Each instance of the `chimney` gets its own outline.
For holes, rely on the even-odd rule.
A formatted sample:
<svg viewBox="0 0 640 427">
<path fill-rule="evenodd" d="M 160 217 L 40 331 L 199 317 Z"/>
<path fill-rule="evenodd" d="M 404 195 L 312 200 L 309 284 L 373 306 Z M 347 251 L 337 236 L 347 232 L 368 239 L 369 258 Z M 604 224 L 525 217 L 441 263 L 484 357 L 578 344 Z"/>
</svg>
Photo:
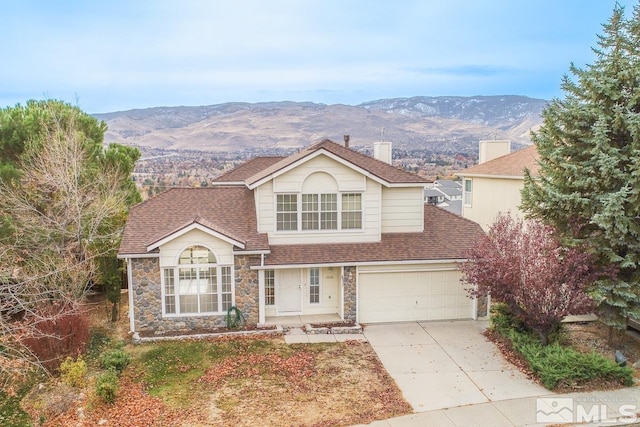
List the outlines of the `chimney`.
<svg viewBox="0 0 640 427">
<path fill-rule="evenodd" d="M 389 141 L 381 142 L 374 142 L 374 158 L 390 164 L 392 163 L 392 143 Z"/>
<path fill-rule="evenodd" d="M 350 135 L 344 135 L 344 144 L 346 148 L 349 148 Z"/>
<path fill-rule="evenodd" d="M 499 157 L 509 154 L 511 150 L 511 144 L 509 140 L 480 140 L 479 143 L 479 164 L 481 164 Z"/>
</svg>

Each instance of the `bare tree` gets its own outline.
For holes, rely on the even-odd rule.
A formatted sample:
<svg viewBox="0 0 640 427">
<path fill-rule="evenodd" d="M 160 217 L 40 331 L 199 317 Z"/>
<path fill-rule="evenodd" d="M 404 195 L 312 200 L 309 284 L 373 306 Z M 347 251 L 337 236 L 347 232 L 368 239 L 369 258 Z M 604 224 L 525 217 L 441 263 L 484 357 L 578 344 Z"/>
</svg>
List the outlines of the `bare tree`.
<svg viewBox="0 0 640 427">
<path fill-rule="evenodd" d="M 83 133 L 77 131 L 72 118 L 66 117 L 63 125 L 52 112 L 54 120 L 47 122 L 45 136 L 29 144 L 19 163 L 21 173 L 18 180 L 0 182 L 0 220 L 4 221 L 0 245 L 0 332 L 0 356 L 22 359 L 39 365 L 44 361 L 26 343 L 47 334 L 53 339 L 63 340 L 70 337 L 59 336 L 41 327 L 45 322 L 54 323 L 77 312 L 88 285 L 97 272 L 97 260 L 113 252 L 119 241 L 128 205 L 128 193 L 123 190 L 123 180 L 128 180 L 128 173 L 123 173 L 116 162 L 100 161 L 104 153 L 102 146 L 88 144 Z"/>
</svg>

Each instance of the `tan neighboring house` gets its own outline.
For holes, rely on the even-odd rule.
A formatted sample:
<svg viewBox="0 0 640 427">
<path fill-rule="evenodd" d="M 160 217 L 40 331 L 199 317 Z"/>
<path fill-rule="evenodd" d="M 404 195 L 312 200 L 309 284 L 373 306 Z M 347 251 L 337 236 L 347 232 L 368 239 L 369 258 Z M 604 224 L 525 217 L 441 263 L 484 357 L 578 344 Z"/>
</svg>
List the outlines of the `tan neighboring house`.
<svg viewBox="0 0 640 427">
<path fill-rule="evenodd" d="M 212 187 L 169 190 L 132 208 L 124 232 L 118 256 L 127 263 L 131 332 L 157 333 L 223 326 L 229 309 L 236 306 L 252 324 L 273 324 L 278 316 L 307 316 L 330 315 L 346 320 L 374 322 L 476 318 L 477 302 L 468 298 L 461 283 L 458 265 L 470 243 L 483 232 L 476 223 L 422 202 L 425 178 L 391 166 L 391 144 L 379 144 L 374 151 L 379 158 L 373 158 L 331 141 L 324 140 L 288 157 L 262 157 L 251 160 L 218 178 Z"/>
<path fill-rule="evenodd" d="M 456 174 L 463 179 L 463 191 L 462 216 L 479 224 L 486 231 L 495 220 L 498 214 L 509 212 L 516 217 L 523 218 L 522 213 L 519 208 L 521 201 L 521 191 L 524 185 L 524 172 L 525 168 L 530 170 L 534 177 L 538 173 L 537 153 L 535 145 L 510 153 L 510 145 L 508 141 L 480 141 L 480 163 Z"/>
</svg>

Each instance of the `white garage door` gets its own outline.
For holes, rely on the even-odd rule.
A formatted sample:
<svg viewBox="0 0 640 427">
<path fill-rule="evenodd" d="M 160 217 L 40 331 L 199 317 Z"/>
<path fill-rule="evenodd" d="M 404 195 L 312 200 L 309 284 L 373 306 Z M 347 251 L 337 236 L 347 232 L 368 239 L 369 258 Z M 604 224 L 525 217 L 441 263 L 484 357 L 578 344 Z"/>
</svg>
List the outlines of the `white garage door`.
<svg viewBox="0 0 640 427">
<path fill-rule="evenodd" d="M 468 297 L 460 281 L 460 272 L 456 270 L 442 271 L 386 272 L 361 272 L 358 277 L 358 320 L 363 323 L 374 322 L 457 319 L 472 318 L 473 301 Z"/>
</svg>

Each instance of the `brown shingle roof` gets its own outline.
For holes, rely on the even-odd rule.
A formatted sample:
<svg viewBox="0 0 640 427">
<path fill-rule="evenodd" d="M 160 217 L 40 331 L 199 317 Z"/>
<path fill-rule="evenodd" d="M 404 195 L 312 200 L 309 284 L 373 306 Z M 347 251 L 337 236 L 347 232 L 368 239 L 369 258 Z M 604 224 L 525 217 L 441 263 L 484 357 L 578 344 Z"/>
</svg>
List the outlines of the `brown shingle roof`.
<svg viewBox="0 0 640 427">
<path fill-rule="evenodd" d="M 462 176 L 485 176 L 508 177 L 515 177 L 522 178 L 524 175 L 524 168 L 528 168 L 533 176 L 537 176 L 539 167 L 538 162 L 538 154 L 535 144 L 531 146 L 466 169 L 456 174 Z"/>
<path fill-rule="evenodd" d="M 380 242 L 370 243 L 287 245 L 271 245 L 271 253 L 265 257 L 265 264 L 273 266 L 291 264 L 342 264 L 372 262 L 464 259 L 466 250 L 470 247 L 474 240 L 484 234 L 480 226 L 476 223 L 431 205 L 425 205 L 425 231 L 421 233 L 384 233 Z"/>
<path fill-rule="evenodd" d="M 252 191 L 243 186 L 223 186 L 225 187 L 171 189 L 132 208 L 125 227 L 118 255 L 147 254 L 147 247 L 155 242 L 196 222 L 234 240 L 243 242 L 246 250 L 268 249 L 267 234 L 257 234 L 254 199 Z"/>
<path fill-rule="evenodd" d="M 215 182 L 243 182 L 250 177 L 280 161 L 285 157 L 277 157 L 256 157 L 232 169 L 213 180 Z"/>
<path fill-rule="evenodd" d="M 324 150 L 341 158 L 366 171 L 384 181 L 390 183 L 426 183 L 430 181 L 418 175 L 404 171 L 387 163 L 357 152 L 327 139 L 322 141 L 283 159 L 250 177 L 246 181 L 249 186 L 254 184 L 288 166 L 320 150 Z"/>
</svg>

